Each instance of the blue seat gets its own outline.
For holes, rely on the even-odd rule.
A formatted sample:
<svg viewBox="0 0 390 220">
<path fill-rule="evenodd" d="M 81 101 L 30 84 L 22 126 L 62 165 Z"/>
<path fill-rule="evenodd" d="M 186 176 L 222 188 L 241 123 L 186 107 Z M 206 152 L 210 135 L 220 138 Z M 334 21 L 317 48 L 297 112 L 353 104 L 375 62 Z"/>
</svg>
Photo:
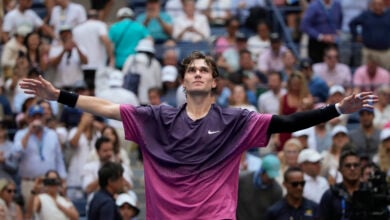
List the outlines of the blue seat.
<svg viewBox="0 0 390 220">
<path fill-rule="evenodd" d="M 46 5 L 45 4 L 45 0 L 33 0 L 32 3 L 31 9 L 35 12 L 36 12 L 39 17 L 42 18 L 42 19 L 46 17 L 47 13 Z"/>
<path fill-rule="evenodd" d="M 180 41 L 176 43 L 179 50 L 179 60 L 181 60 L 190 55 L 194 50 L 202 52 L 205 54 L 210 54 L 211 52 L 211 45 L 206 41 L 194 42 Z"/>
</svg>

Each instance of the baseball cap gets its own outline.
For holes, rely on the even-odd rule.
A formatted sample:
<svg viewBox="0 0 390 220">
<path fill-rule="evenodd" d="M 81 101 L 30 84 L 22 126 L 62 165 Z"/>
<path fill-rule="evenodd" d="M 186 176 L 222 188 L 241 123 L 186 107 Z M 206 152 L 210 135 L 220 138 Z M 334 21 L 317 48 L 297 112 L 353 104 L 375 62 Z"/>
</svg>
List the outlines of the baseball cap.
<svg viewBox="0 0 390 220">
<path fill-rule="evenodd" d="M 345 93 L 345 89 L 340 85 L 333 85 L 329 90 L 329 96 L 333 95 L 337 93 L 341 93 L 343 96 Z"/>
<path fill-rule="evenodd" d="M 270 154 L 268 155 L 267 155 L 262 158 L 262 163 L 261 168 L 264 172 L 265 171 L 269 178 L 274 178 L 278 176 L 279 176 L 280 164 L 280 162 L 276 155 Z"/>
<path fill-rule="evenodd" d="M 309 136 L 311 135 L 311 128 L 307 128 L 305 129 L 299 130 L 292 133 L 293 138 L 294 137 Z"/>
<path fill-rule="evenodd" d="M 281 41 L 281 37 L 280 37 L 279 33 L 275 32 L 273 33 L 271 33 L 270 36 L 270 41 L 273 42 L 280 42 Z"/>
<path fill-rule="evenodd" d="M 339 133 L 341 133 L 348 134 L 348 130 L 345 126 L 339 125 L 338 125 L 334 127 L 331 132 L 331 136 L 333 137 Z"/>
<path fill-rule="evenodd" d="M 134 15 L 134 13 L 132 9 L 127 7 L 124 7 L 120 8 L 117 12 L 116 17 L 117 15 L 117 18 L 129 17 L 133 17 Z"/>
<path fill-rule="evenodd" d="M 133 193 L 122 193 L 117 197 L 116 201 L 116 205 L 119 207 L 127 203 L 128 204 L 135 210 L 135 215 L 138 215 L 140 211 L 138 207 L 136 205 L 136 195 Z"/>
<path fill-rule="evenodd" d="M 164 66 L 162 70 L 162 82 L 175 82 L 177 78 L 178 72 L 176 67 L 172 65 L 166 65 L 168 66 Z"/>
<path fill-rule="evenodd" d="M 309 162 L 313 163 L 318 162 L 324 158 L 316 151 L 316 150 L 308 148 L 303 150 L 299 153 L 298 160 L 297 159 L 298 164 L 305 162 Z"/>
<path fill-rule="evenodd" d="M 43 115 L 44 111 L 42 107 L 39 105 L 34 105 L 30 107 L 28 111 L 28 114 L 30 117 L 35 115 L 38 114 Z"/>
<path fill-rule="evenodd" d="M 390 128 L 386 128 L 382 130 L 380 134 L 380 141 L 382 141 L 386 140 L 390 138 Z"/>
<path fill-rule="evenodd" d="M 72 31 L 72 27 L 69 25 L 65 25 L 67 24 L 60 26 L 59 31 L 59 33 L 66 32 L 66 31 L 70 31 L 71 32 Z"/>
<path fill-rule="evenodd" d="M 307 58 L 305 58 L 301 60 L 299 65 L 300 67 L 300 69 L 305 69 L 311 67 L 312 63 L 311 59 Z"/>
<path fill-rule="evenodd" d="M 112 87 L 117 86 L 122 86 L 124 81 L 124 76 L 122 72 L 118 71 L 112 71 L 109 76 L 108 83 L 108 85 Z"/>
<path fill-rule="evenodd" d="M 149 52 L 154 54 L 155 52 L 154 43 L 151 39 L 147 38 L 145 38 L 139 41 L 137 46 L 135 50 L 138 52 Z"/>
<path fill-rule="evenodd" d="M 17 27 L 15 34 L 19 36 L 25 37 L 26 36 L 33 31 L 33 28 L 31 26 L 27 25 L 21 25 Z"/>
</svg>

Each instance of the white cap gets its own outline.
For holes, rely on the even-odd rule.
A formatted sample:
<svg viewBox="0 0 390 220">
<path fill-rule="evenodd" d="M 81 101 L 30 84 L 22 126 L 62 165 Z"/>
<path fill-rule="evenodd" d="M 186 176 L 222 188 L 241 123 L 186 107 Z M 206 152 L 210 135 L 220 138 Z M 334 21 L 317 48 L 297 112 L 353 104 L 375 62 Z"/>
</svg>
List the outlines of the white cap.
<svg viewBox="0 0 390 220">
<path fill-rule="evenodd" d="M 116 18 L 129 17 L 133 17 L 134 15 L 134 14 L 133 10 L 127 7 L 124 7 L 120 8 L 117 12 L 116 16 L 118 17 Z"/>
<path fill-rule="evenodd" d="M 332 137 L 333 137 L 339 133 L 341 133 L 348 134 L 348 130 L 345 126 L 339 125 L 338 125 L 334 127 L 331 132 Z"/>
<path fill-rule="evenodd" d="M 293 138 L 294 137 L 307 136 L 309 137 L 312 133 L 311 132 L 311 128 L 307 128 L 305 129 L 296 131 L 292 133 Z"/>
<path fill-rule="evenodd" d="M 345 89 L 340 85 L 333 85 L 329 90 L 329 96 L 334 95 L 336 93 L 341 93 L 343 96 L 345 93 Z"/>
<path fill-rule="evenodd" d="M 303 150 L 299 153 L 298 160 L 297 159 L 298 164 L 300 164 L 304 162 L 311 162 L 313 163 L 318 162 L 324 158 L 316 151 L 316 150 L 308 148 Z"/>
<path fill-rule="evenodd" d="M 136 205 L 137 199 L 135 194 L 133 193 L 123 193 L 119 194 L 116 200 L 116 205 L 119 207 L 127 203 L 128 204 L 135 209 L 136 214 L 134 215 L 138 215 L 139 211 L 140 211 L 138 207 Z"/>
<path fill-rule="evenodd" d="M 121 87 L 123 85 L 124 77 L 123 73 L 119 71 L 112 71 L 109 76 L 108 83 L 109 86 L 119 86 Z"/>
<path fill-rule="evenodd" d="M 383 141 L 390 138 L 390 128 L 386 128 L 382 130 L 380 134 L 380 141 Z"/>
<path fill-rule="evenodd" d="M 21 25 L 17 27 L 15 34 L 19 36 L 25 37 L 26 36 L 33 31 L 32 27 L 27 25 Z"/>
<path fill-rule="evenodd" d="M 154 42 L 149 38 L 145 38 L 139 41 L 137 46 L 135 50 L 138 52 L 143 51 L 141 52 L 146 52 L 155 53 Z"/>
<path fill-rule="evenodd" d="M 178 74 L 177 68 L 175 66 L 171 65 L 167 65 L 162 68 L 162 82 L 175 82 L 177 78 Z"/>
</svg>

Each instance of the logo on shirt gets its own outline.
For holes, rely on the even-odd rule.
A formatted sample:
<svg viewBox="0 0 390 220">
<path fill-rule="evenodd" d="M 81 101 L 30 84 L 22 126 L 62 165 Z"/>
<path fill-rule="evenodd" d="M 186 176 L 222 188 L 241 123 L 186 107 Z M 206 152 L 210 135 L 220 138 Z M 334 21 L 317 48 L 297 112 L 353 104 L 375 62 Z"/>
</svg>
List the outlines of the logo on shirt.
<svg viewBox="0 0 390 220">
<path fill-rule="evenodd" d="M 215 134 L 221 132 L 218 130 L 214 131 L 208 130 L 208 134 L 210 135 Z"/>
</svg>

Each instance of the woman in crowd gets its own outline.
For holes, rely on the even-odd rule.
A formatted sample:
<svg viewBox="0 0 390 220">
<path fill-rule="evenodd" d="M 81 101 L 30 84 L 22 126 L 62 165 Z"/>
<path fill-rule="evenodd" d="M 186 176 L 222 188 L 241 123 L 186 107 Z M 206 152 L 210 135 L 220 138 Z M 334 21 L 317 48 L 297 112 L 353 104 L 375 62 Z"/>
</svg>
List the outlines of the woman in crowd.
<svg viewBox="0 0 390 220">
<path fill-rule="evenodd" d="M 4 179 L 0 179 L 0 206 L 4 211 L 4 216 L 0 219 L 9 220 L 21 220 L 23 219 L 23 215 L 21 207 L 17 204 L 15 203 L 14 198 L 16 191 L 16 184 L 12 181 Z"/>
<path fill-rule="evenodd" d="M 40 35 L 36 32 L 32 32 L 26 36 L 24 40 L 24 44 L 27 49 L 27 57 L 29 64 L 30 68 L 34 67 L 44 71 L 47 69 L 48 59 L 48 51 L 49 53 L 48 45 L 44 44 L 42 44 Z"/>
<path fill-rule="evenodd" d="M 234 107 L 239 108 L 246 109 L 250 111 L 254 111 L 257 112 L 257 110 L 255 106 L 251 105 L 248 101 L 246 90 L 245 86 L 241 84 L 237 85 L 235 85 L 233 86 L 232 93 L 230 97 L 230 107 Z"/>
</svg>

